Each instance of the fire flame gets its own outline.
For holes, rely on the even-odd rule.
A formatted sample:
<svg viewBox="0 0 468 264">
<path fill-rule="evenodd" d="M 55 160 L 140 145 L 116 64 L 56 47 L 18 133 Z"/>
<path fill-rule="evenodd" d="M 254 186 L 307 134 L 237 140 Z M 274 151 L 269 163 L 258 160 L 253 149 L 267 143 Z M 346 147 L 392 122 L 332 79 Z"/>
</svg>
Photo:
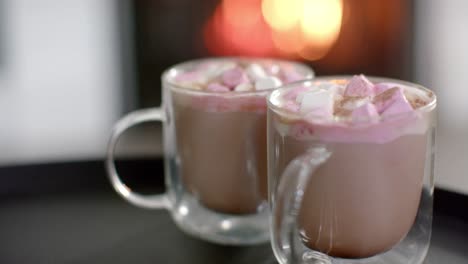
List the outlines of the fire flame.
<svg viewBox="0 0 468 264">
<path fill-rule="evenodd" d="M 338 39 L 341 28 L 343 12 L 343 0 L 223 0 L 217 8 L 204 27 L 204 39 L 207 49 L 213 53 L 220 55 L 274 56 L 299 57 L 309 60 L 317 60 L 325 56 Z"/>
</svg>

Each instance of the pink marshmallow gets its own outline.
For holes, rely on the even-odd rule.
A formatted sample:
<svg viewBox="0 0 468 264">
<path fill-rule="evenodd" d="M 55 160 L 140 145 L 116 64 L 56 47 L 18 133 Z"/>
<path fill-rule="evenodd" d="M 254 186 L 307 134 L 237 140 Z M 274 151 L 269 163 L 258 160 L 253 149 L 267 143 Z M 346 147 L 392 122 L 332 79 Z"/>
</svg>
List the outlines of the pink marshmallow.
<svg viewBox="0 0 468 264">
<path fill-rule="evenodd" d="M 179 82 L 195 82 L 201 80 L 202 75 L 200 72 L 194 71 L 190 71 L 188 72 L 184 72 L 180 74 L 175 77 L 175 80 Z"/>
<path fill-rule="evenodd" d="M 219 67 L 219 63 L 218 62 L 204 61 L 206 62 L 201 62 L 201 63 L 195 66 L 195 70 L 200 71 L 204 71 L 211 68 Z"/>
<path fill-rule="evenodd" d="M 283 107 L 287 110 L 291 112 L 298 112 L 300 108 L 300 107 L 296 102 L 292 101 L 286 101 L 286 102 Z"/>
<path fill-rule="evenodd" d="M 235 67 L 235 68 L 225 71 L 222 75 L 223 84 L 229 87 L 234 87 L 242 83 L 250 82 L 247 76 L 244 71 L 240 68 L 239 67 Z"/>
<path fill-rule="evenodd" d="M 394 87 L 398 87 L 399 86 L 398 84 L 390 83 L 379 83 L 375 85 L 374 86 L 374 93 L 377 95 L 381 93 Z"/>
<path fill-rule="evenodd" d="M 288 83 L 297 81 L 305 79 L 303 78 L 305 77 L 296 71 L 294 70 L 283 70 L 282 75 L 283 78 L 282 79 L 284 83 Z"/>
<path fill-rule="evenodd" d="M 269 63 L 263 66 L 263 67 L 265 71 L 268 75 L 278 75 L 281 69 L 279 65 L 271 63 Z"/>
<path fill-rule="evenodd" d="M 408 113 L 413 111 L 413 109 L 409 102 L 403 97 L 398 97 L 398 99 L 396 100 L 390 105 L 382 112 L 382 116 L 385 117 L 391 116 L 403 113 Z"/>
<path fill-rule="evenodd" d="M 391 105 L 395 102 L 402 101 L 409 103 L 406 99 L 402 89 L 398 87 L 393 87 L 379 94 L 374 97 L 373 102 L 377 109 L 378 113 L 382 113 Z"/>
<path fill-rule="evenodd" d="M 209 91 L 216 92 L 229 92 L 230 90 L 229 88 L 219 83 L 211 83 L 207 86 L 207 90 Z"/>
<path fill-rule="evenodd" d="M 356 74 L 349 82 L 346 87 L 344 94 L 347 96 L 372 96 L 374 93 L 373 84 L 362 74 L 358 76 Z"/>
<path fill-rule="evenodd" d="M 369 102 L 353 110 L 351 115 L 352 117 L 353 122 L 363 122 L 370 121 L 373 123 L 377 121 L 378 121 L 379 114 L 378 113 L 376 108 L 373 104 Z"/>
</svg>

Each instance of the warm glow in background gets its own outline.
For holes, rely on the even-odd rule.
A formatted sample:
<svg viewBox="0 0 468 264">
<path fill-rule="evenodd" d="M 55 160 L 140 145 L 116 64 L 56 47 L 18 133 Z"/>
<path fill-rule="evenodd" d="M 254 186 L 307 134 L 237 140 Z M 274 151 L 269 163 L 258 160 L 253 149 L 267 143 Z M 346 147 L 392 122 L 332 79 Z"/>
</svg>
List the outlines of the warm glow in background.
<svg viewBox="0 0 468 264">
<path fill-rule="evenodd" d="M 343 15 L 343 0 L 223 0 L 216 8 L 204 27 L 204 38 L 205 44 L 209 51 L 215 54 L 220 55 L 275 56 L 294 58 L 302 58 L 308 60 L 317 60 L 325 56 L 330 49 L 335 43 L 340 33 Z"/>
</svg>

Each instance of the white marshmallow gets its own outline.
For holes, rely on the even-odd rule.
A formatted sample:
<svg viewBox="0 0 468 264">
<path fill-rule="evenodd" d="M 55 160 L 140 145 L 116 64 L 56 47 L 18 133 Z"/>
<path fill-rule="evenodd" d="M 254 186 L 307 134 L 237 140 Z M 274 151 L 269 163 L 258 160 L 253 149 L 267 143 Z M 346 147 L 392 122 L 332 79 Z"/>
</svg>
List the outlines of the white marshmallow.
<svg viewBox="0 0 468 264">
<path fill-rule="evenodd" d="M 329 114 L 333 114 L 333 106 L 334 102 L 333 99 L 333 95 L 331 92 L 323 90 L 316 90 L 314 91 L 307 92 L 303 94 L 302 99 L 300 103 L 300 112 L 302 113 L 315 112 L 328 115 Z"/>
<path fill-rule="evenodd" d="M 238 85 L 233 89 L 236 91 L 242 92 L 243 91 L 249 91 L 253 90 L 253 88 L 252 84 L 248 83 L 242 83 Z"/>
<path fill-rule="evenodd" d="M 264 69 L 260 65 L 256 64 L 251 64 L 245 69 L 248 75 L 251 79 L 256 80 L 262 79 L 268 77 L 268 76 Z"/>
<path fill-rule="evenodd" d="M 272 76 L 268 76 L 270 77 L 267 77 L 259 79 L 255 82 L 255 86 L 256 90 L 264 90 L 269 89 L 276 88 L 282 85 L 282 84 L 281 80 L 276 77 Z"/>
<path fill-rule="evenodd" d="M 343 95 L 344 93 L 345 88 L 342 86 L 334 84 L 322 84 L 318 86 L 322 89 L 329 91 L 334 94 L 337 95 Z"/>
<path fill-rule="evenodd" d="M 272 64 L 267 66 L 268 72 L 273 75 L 275 75 L 279 74 L 279 73 L 281 69 L 279 65 L 275 64 Z"/>
<path fill-rule="evenodd" d="M 308 93 L 313 93 L 322 92 L 331 92 L 327 89 L 318 88 L 318 89 L 309 90 L 298 93 L 296 97 L 296 103 L 301 104 L 302 101 L 305 94 L 306 95 Z"/>
<path fill-rule="evenodd" d="M 299 104 L 302 102 L 303 98 L 306 93 L 310 93 L 310 91 L 306 91 L 304 92 L 298 93 L 296 97 L 296 103 L 300 103 Z"/>
<path fill-rule="evenodd" d="M 203 70 L 203 74 L 207 80 L 207 81 L 211 81 L 212 79 L 216 78 L 222 74 L 224 72 L 235 67 L 236 65 L 235 63 L 229 62 L 224 62 L 226 63 L 218 64 L 214 64 L 210 65 L 205 69 Z"/>
</svg>

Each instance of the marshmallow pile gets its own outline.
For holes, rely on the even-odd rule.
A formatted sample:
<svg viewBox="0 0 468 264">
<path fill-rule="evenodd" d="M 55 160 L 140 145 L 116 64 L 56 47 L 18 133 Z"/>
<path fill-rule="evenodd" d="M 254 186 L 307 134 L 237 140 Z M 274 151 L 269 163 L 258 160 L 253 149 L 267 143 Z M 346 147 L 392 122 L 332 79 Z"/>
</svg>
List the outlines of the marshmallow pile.
<svg viewBox="0 0 468 264">
<path fill-rule="evenodd" d="M 174 81 L 180 85 L 190 89 L 203 90 L 214 92 L 237 92 L 258 91 L 276 88 L 283 84 L 304 79 L 305 76 L 301 75 L 292 65 L 284 65 L 266 61 L 228 60 L 221 60 L 202 63 L 196 66 L 193 70 L 184 72 L 176 76 Z"/>
<path fill-rule="evenodd" d="M 374 123 L 378 122 L 382 118 L 389 117 L 404 113 L 408 113 L 427 104 L 430 100 L 431 95 L 426 92 L 415 89 L 411 89 L 400 84 L 392 83 L 380 83 L 374 84 L 367 79 L 364 75 L 359 75 L 351 78 L 347 84 L 343 84 L 338 82 L 326 82 L 313 87 L 298 87 L 288 92 L 283 95 L 283 107 L 289 111 L 298 113 L 303 116 L 308 116 L 325 120 L 332 120 L 336 118 L 343 118 L 352 120 L 353 123 L 367 122 Z"/>
</svg>

